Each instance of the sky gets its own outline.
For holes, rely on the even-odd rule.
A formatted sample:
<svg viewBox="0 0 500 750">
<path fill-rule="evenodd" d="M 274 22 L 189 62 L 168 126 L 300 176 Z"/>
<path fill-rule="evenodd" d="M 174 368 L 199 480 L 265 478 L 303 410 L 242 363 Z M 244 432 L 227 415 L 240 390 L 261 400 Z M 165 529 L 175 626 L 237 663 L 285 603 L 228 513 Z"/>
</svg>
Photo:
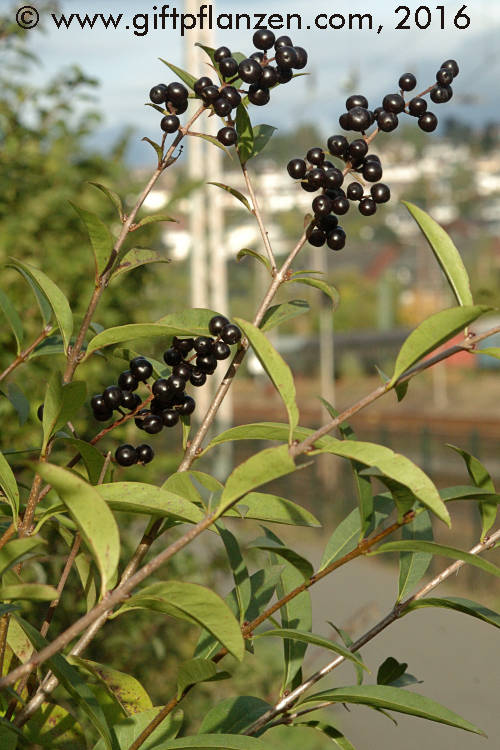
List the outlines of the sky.
<svg viewBox="0 0 500 750">
<path fill-rule="evenodd" d="M 286 130 L 301 122 L 315 122 L 326 135 L 338 132 L 338 116 L 342 113 L 347 93 L 365 93 L 372 106 L 377 106 L 385 94 L 395 92 L 400 74 L 407 72 L 416 73 L 420 91 L 432 83 L 437 70 L 446 58 L 458 59 L 462 72 L 454 84 L 455 98 L 446 105 L 433 105 L 437 115 L 441 112 L 477 123 L 500 119 L 500 105 L 497 95 L 500 70 L 500 4 L 491 0 L 474 0 L 464 11 L 471 19 L 467 29 L 457 29 L 454 25 L 455 15 L 464 4 L 460 1 L 429 5 L 431 23 L 427 29 L 418 29 L 414 13 L 419 4 L 410 5 L 409 29 L 395 29 L 406 15 L 396 0 L 326 2 L 322 0 L 313 3 L 276 0 L 250 0 L 243 2 L 221 0 L 213 4 L 217 14 L 249 13 L 255 23 L 259 13 L 301 13 L 303 29 L 277 32 L 290 34 L 293 42 L 307 49 L 309 54 L 308 76 L 299 78 L 273 92 L 271 104 L 256 113 L 258 119 Z M 60 4 L 64 14 L 124 13 L 119 28 L 105 30 L 101 22 L 83 31 L 74 21 L 69 29 L 60 28 L 45 14 L 44 23 L 28 32 L 32 50 L 38 55 L 41 63 L 34 72 L 35 80 L 42 84 L 67 65 L 77 63 L 88 74 L 100 80 L 96 103 L 104 117 L 98 136 L 104 144 L 115 136 L 124 125 L 131 125 L 138 137 L 133 152 L 134 161 L 146 158 L 145 147 L 139 145 L 142 135 L 153 137 L 158 134 L 158 115 L 145 105 L 150 87 L 159 82 L 167 83 L 175 77 L 159 60 L 160 56 L 183 67 L 185 63 L 185 41 L 167 18 L 167 29 L 153 30 L 154 8 L 159 12 L 163 5 L 137 0 L 95 3 L 82 0 L 63 0 Z M 216 30 L 215 43 L 248 54 L 254 51 L 252 40 L 253 30 Z M 347 21 L 343 29 L 320 30 L 314 26 L 314 18 L 321 13 L 336 16 L 333 23 L 340 25 L 342 16 Z M 372 14 L 373 29 L 348 28 L 348 13 Z M 430 17 L 424 7 L 416 19 L 424 26 Z M 170 2 L 168 13 L 176 6 L 180 14 L 184 9 L 184 2 Z M 144 14 L 148 14 L 148 33 L 141 36 L 145 23 Z M 11 6 L 10 0 L 0 0 L 0 5 Z M 354 78 L 356 82 L 353 90 L 348 85 Z M 441 29 L 442 14 L 445 28 Z"/>
</svg>

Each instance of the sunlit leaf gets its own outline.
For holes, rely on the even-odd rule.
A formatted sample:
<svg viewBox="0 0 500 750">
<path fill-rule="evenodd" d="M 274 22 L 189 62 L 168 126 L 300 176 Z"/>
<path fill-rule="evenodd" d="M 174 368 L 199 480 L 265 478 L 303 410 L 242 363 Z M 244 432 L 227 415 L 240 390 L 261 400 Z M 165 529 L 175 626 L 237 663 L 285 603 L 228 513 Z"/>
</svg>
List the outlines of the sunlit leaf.
<svg viewBox="0 0 500 750">
<path fill-rule="evenodd" d="M 114 239 L 108 227 L 97 215 L 70 202 L 75 211 L 77 212 L 84 223 L 88 232 L 94 255 L 95 265 L 96 277 L 103 273 L 109 262 L 113 251 L 114 243 Z"/>
<path fill-rule="evenodd" d="M 20 317 L 7 295 L 0 289 L 0 309 L 2 310 L 13 333 L 16 341 L 16 349 L 18 355 L 21 352 L 24 334 L 22 322 Z"/>
</svg>

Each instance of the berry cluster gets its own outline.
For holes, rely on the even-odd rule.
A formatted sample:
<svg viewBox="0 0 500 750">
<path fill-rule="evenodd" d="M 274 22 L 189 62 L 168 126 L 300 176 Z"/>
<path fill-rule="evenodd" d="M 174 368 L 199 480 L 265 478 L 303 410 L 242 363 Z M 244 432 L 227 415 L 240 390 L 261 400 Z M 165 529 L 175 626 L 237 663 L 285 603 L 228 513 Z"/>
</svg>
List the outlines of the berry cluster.
<svg viewBox="0 0 500 750">
<path fill-rule="evenodd" d="M 327 142 L 328 152 L 319 147 L 310 148 L 304 159 L 294 158 L 287 164 L 287 171 L 293 179 L 300 180 L 302 188 L 308 192 L 322 192 L 311 201 L 315 221 L 308 233 L 308 241 L 317 248 L 326 243 L 332 250 L 340 250 L 345 246 L 346 235 L 339 223 L 338 217 L 347 213 L 351 202 L 357 202 L 359 211 L 364 217 L 375 214 L 378 204 L 389 202 L 391 195 L 390 187 L 381 182 L 383 171 L 380 158 L 368 150 L 376 131 L 369 138 L 364 132 L 376 122 L 379 130 L 390 132 L 399 125 L 398 114 L 406 112 L 418 118 L 419 127 L 426 132 L 432 132 L 438 125 L 437 117 L 427 110 L 427 103 L 423 96 L 430 91 L 431 100 L 437 103 L 449 101 L 452 95 L 451 82 L 459 73 L 458 64 L 453 59 L 444 62 L 436 75 L 437 83 L 421 95 L 406 103 L 403 94 L 413 90 L 417 84 L 415 75 L 407 73 L 399 78 L 400 93 L 386 95 L 381 106 L 372 111 L 364 95 L 351 95 L 346 102 L 346 111 L 339 119 L 342 129 L 357 132 L 362 135 L 350 142 L 344 135 L 332 135 Z M 343 171 L 325 158 L 327 154 L 342 160 L 345 164 Z M 343 186 L 347 173 L 355 178 L 344 190 Z M 365 183 L 373 183 L 368 194 L 365 189 Z"/>
<path fill-rule="evenodd" d="M 187 110 L 188 104 L 188 90 L 182 82 L 175 81 L 168 84 L 158 84 L 151 89 L 149 94 L 151 102 L 157 105 L 164 105 L 168 112 L 161 120 L 160 126 L 165 133 L 172 134 L 176 132 L 180 126 L 178 115 L 183 113 Z"/>
<path fill-rule="evenodd" d="M 174 337 L 171 346 L 162 355 L 167 366 L 171 367 L 171 376 L 157 378 L 149 389 L 153 397 L 148 408 L 140 409 L 135 415 L 135 423 L 138 428 L 151 435 L 159 433 L 165 427 L 172 427 L 178 423 L 181 416 L 189 416 L 194 412 L 196 404 L 194 399 L 185 392 L 188 383 L 196 387 L 204 386 L 208 376 L 215 372 L 218 362 L 229 358 L 231 345 L 237 344 L 241 339 L 241 330 L 222 315 L 216 315 L 209 321 L 209 331 L 213 336 L 200 336 L 194 339 Z M 113 411 L 117 410 L 124 416 L 123 407 L 134 413 L 142 402 L 136 391 L 141 382 L 146 383 L 153 375 L 153 366 L 146 358 L 139 356 L 130 361 L 129 369 L 119 374 L 118 385 L 111 385 L 90 400 L 95 419 L 104 422 L 112 418 Z M 115 459 L 119 465 L 128 466 L 138 463 L 149 463 L 155 454 L 149 445 L 134 447 L 126 443 L 116 450 Z"/>
</svg>

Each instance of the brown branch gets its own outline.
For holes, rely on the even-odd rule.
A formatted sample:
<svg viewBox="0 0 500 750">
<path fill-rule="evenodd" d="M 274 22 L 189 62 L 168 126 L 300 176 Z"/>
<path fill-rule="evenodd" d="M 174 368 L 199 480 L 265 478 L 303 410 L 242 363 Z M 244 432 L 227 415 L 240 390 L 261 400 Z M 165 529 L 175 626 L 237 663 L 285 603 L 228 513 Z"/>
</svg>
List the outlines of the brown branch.
<svg viewBox="0 0 500 750">
<path fill-rule="evenodd" d="M 36 339 L 24 351 L 17 355 L 17 356 L 13 361 L 0 375 L 0 381 L 1 381 L 13 372 L 20 364 L 24 363 L 29 356 L 36 348 L 40 344 L 49 336 L 53 329 L 53 325 L 47 325 Z"/>
</svg>

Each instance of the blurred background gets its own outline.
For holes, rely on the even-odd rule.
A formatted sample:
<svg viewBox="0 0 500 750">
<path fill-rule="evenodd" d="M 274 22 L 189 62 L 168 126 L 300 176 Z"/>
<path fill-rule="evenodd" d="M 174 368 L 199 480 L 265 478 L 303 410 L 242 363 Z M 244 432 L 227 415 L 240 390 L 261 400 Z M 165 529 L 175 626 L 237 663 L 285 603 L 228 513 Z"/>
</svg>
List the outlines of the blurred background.
<svg viewBox="0 0 500 750">
<path fill-rule="evenodd" d="M 410 200 L 430 213 L 452 235 L 470 274 L 475 301 L 497 307 L 500 301 L 500 105 L 498 99 L 500 8 L 485 0 L 467 8 L 471 27 L 459 31 L 452 22 L 462 3 L 444 3 L 445 29 L 436 9 L 429 28 L 397 30 L 396 3 L 320 4 L 309 12 L 301 3 L 253 0 L 251 8 L 239 2 L 213 2 L 216 13 L 302 13 L 303 29 L 286 32 L 310 53 L 309 74 L 275 90 L 269 107 L 249 110 L 253 121 L 278 127 L 265 152 L 252 162 L 252 177 L 276 255 L 282 259 L 300 235 L 312 198 L 287 176 L 285 164 L 339 131 L 338 118 L 350 93 L 365 93 L 373 108 L 394 89 L 402 72 L 416 73 L 421 91 L 431 84 L 443 59 L 457 58 L 461 69 L 450 104 L 433 106 L 441 121 L 435 134 L 423 134 L 408 116 L 395 133 L 379 135 L 372 149 L 380 155 L 393 199 L 368 220 L 352 209 L 342 223 L 349 237 L 342 253 L 306 247 L 296 268 L 322 269 L 341 297 L 335 314 L 328 299 L 309 287 L 286 285 L 278 298 L 307 300 L 312 312 L 291 320 L 273 334 L 273 343 L 294 370 L 302 425 L 316 428 L 327 418 L 318 395 L 342 409 L 377 386 L 382 372 L 390 372 L 401 343 L 423 318 L 454 303 L 439 267 L 401 200 Z M 188 34 L 152 28 L 153 6 L 137 3 L 37 2 L 41 24 L 25 33 L 14 23 L 18 4 L 0 0 L 0 260 L 5 264 L 10 256 L 32 262 L 51 276 L 67 294 L 78 317 L 86 309 L 92 285 L 92 259 L 85 231 L 69 201 L 95 212 L 115 230 L 118 225 L 111 205 L 88 181 L 103 183 L 120 194 L 129 208 L 154 167 L 155 154 L 143 136 L 160 141 L 159 115 L 145 105 L 150 87 L 175 77 L 157 58 L 162 57 L 195 73 L 206 71 L 200 58 L 189 51 L 198 40 L 250 54 L 252 31 L 232 29 Z M 178 223 L 152 224 L 132 236 L 130 247 L 152 247 L 171 262 L 143 267 L 112 284 L 95 318 L 95 327 L 150 321 L 192 305 L 251 319 L 266 287 L 266 270 L 249 257 L 235 261 L 241 248 L 263 251 L 255 220 L 233 197 L 203 183 L 216 179 L 246 192 L 236 163 L 210 144 L 191 139 L 174 167 L 166 172 L 144 206 L 143 215 L 162 210 Z M 439 748 L 496 748 L 499 729 L 494 631 L 457 615 L 425 612 L 401 622 L 365 651 L 373 669 L 388 655 L 410 662 L 410 671 L 426 682 L 420 689 L 489 731 L 490 741 L 410 719 L 401 720 L 399 730 L 367 709 L 337 710 L 332 715 L 358 748 L 419 748 L 424 740 Z M 482 460 L 495 481 L 500 481 L 499 361 L 482 356 L 458 355 L 412 382 L 402 404 L 391 394 L 351 420 L 358 437 L 393 447 L 419 464 L 439 487 L 470 483 L 463 461 L 447 444 L 455 444 Z M 332 619 L 356 637 L 389 609 L 397 587 L 397 569 L 389 558 L 385 563 L 360 561 L 312 592 L 316 632 L 331 635 L 325 620 Z M 349 466 L 329 457 L 269 489 L 309 507 L 322 521 L 323 530 L 276 530 L 315 562 L 332 529 L 357 503 Z M 158 704 L 164 701 L 178 657 L 189 658 L 196 637 L 191 628 L 156 620 L 137 614 L 129 621 L 147 640 L 146 652 L 131 653 L 125 646 L 133 633 L 111 624 L 107 648 L 139 675 Z M 14 463 L 26 455 L 14 453 L 39 444 L 37 405 L 43 401 L 49 359 L 60 357 L 60 342 L 53 336 L 3 385 L 0 407 L 4 444 Z M 263 420 L 286 421 L 282 403 L 250 354 L 236 381 L 216 427 Z M 173 566 L 174 573 L 228 591 L 223 553 L 214 540 L 193 545 Z M 152 440 L 157 457 L 150 467 L 127 470 L 127 480 L 162 482 L 180 461 L 180 435 L 163 433 Z M 25 281 L 4 267 L 0 285 L 22 317 L 28 343 L 41 327 L 36 301 Z M 244 667 L 238 677 L 240 689 L 272 700 L 279 686 L 279 657 L 270 648 L 260 666 Z M 473 503 L 455 504 L 452 531 L 435 527 L 436 540 L 469 548 L 480 535 L 480 518 Z M 83 374 L 91 394 L 101 391 L 124 367 L 129 352 L 121 349 L 89 362 Z M 466 568 L 450 589 L 499 608 L 500 589 L 495 581 Z M 348 16 L 349 12 L 372 13 L 374 27 L 323 31 L 304 28 L 320 11 Z M 240 443 L 203 458 L 199 467 L 222 478 L 256 447 Z M 49 14 L 124 14 L 120 28 L 56 27 Z M 224 686 L 199 689 L 186 703 L 186 713 L 203 715 L 208 704 L 226 695 Z M 0 370 L 16 355 L 9 327 L 0 325 Z M 325 740 L 306 729 L 293 747 L 323 748 Z M 124 525 L 124 543 L 134 546 L 143 526 L 130 518 Z M 89 409 L 77 427 L 89 439 L 97 430 Z M 165 345 L 143 347 L 136 343 L 129 350 L 159 357 Z M 272 731 L 277 748 L 292 744 L 286 729 Z M 106 447 L 138 438 L 130 425 Z M 500 312 L 472 327 L 477 332 L 500 322 Z M 240 533 L 247 541 L 260 532 L 249 523 Z M 105 658 L 102 641 L 96 641 L 90 658 Z M 322 664 L 321 655 L 312 653 L 305 672 Z M 197 413 L 201 417 L 210 394 L 200 392 Z M 53 454 L 64 458 L 68 450 L 61 444 Z M 52 563 L 58 571 L 63 551 Z M 147 34 L 143 16 L 150 13 Z"/>
</svg>

